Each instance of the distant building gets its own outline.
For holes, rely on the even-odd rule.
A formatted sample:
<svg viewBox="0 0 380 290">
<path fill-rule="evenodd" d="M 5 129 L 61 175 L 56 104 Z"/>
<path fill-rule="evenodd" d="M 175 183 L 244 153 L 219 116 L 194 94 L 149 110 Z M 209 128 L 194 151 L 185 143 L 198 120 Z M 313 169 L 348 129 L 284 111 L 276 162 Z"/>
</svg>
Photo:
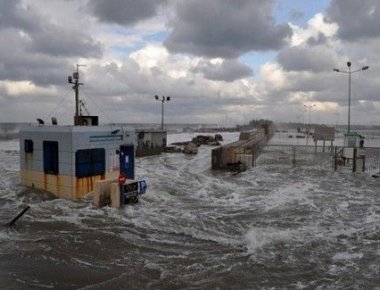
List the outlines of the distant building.
<svg viewBox="0 0 380 290">
<path fill-rule="evenodd" d="M 164 151 L 167 144 L 167 131 L 163 130 L 147 129 L 136 129 L 137 141 L 136 156 L 139 157 L 154 155 L 157 155 Z"/>
</svg>

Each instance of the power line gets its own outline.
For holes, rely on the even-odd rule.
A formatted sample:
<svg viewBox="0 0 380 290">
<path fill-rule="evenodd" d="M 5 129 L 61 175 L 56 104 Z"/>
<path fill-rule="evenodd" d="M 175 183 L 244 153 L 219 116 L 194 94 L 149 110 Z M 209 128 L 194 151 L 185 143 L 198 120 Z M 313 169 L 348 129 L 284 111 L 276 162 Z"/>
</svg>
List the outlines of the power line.
<svg viewBox="0 0 380 290">
<path fill-rule="evenodd" d="M 61 98 L 52 112 L 50 113 L 49 114 L 46 119 L 48 119 L 55 113 L 59 106 L 61 106 L 64 100 L 67 96 L 68 94 L 71 90 L 71 89 L 70 87 L 65 93 L 62 98 Z"/>
<path fill-rule="evenodd" d="M 82 89 L 82 93 L 84 96 L 85 97 L 93 103 L 97 108 L 108 120 L 112 125 L 114 123 L 108 116 L 106 112 L 102 110 L 100 106 L 98 106 L 98 104 L 93 99 L 86 97 L 86 94 L 83 94 L 83 90 Z"/>
</svg>

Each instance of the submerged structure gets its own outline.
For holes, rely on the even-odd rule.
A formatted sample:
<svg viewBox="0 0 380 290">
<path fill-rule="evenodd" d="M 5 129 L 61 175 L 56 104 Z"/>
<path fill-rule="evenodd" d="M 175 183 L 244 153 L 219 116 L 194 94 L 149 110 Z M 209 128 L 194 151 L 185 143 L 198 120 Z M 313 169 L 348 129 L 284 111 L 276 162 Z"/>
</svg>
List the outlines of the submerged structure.
<svg viewBox="0 0 380 290">
<path fill-rule="evenodd" d="M 133 131 L 127 130 L 112 135 L 112 128 L 108 126 L 89 127 L 85 126 L 52 126 L 34 126 L 26 127 L 20 131 L 20 156 L 21 184 L 48 191 L 61 198 L 72 199 L 77 199 L 92 191 L 96 180 L 117 178 L 121 169 L 129 179 L 134 179 L 134 150 L 135 136 Z M 118 165 L 123 156 L 123 169 Z"/>
<path fill-rule="evenodd" d="M 115 179 L 122 175 L 129 180 L 134 180 L 136 134 L 134 129 L 120 126 L 116 128 L 112 126 L 98 126 L 98 116 L 84 116 L 80 108 L 81 104 L 79 97 L 79 86 L 84 84 L 79 82 L 79 64 L 77 70 L 68 79 L 73 86 L 75 93 L 75 100 L 76 110 L 74 118 L 74 126 L 59 126 L 55 118 L 52 118 L 52 123 L 48 125 L 43 120 L 37 119 L 39 124 L 27 126 L 21 129 L 19 134 L 20 142 L 20 161 L 21 183 L 26 186 L 45 190 L 60 198 L 71 199 L 75 200 L 94 190 L 95 183 L 100 180 Z"/>
<path fill-rule="evenodd" d="M 240 132 L 239 140 L 219 147 L 212 150 L 211 163 L 211 168 L 214 170 L 219 170 L 244 171 L 244 170 L 253 166 L 255 160 L 260 152 L 262 147 L 273 137 L 273 126 L 271 122 L 262 126 L 262 128 L 258 128 L 248 131 Z"/>
<path fill-rule="evenodd" d="M 137 142 L 136 153 L 136 157 L 142 157 L 161 154 L 165 149 L 167 145 L 167 131 L 163 130 L 151 129 L 136 129 Z"/>
</svg>

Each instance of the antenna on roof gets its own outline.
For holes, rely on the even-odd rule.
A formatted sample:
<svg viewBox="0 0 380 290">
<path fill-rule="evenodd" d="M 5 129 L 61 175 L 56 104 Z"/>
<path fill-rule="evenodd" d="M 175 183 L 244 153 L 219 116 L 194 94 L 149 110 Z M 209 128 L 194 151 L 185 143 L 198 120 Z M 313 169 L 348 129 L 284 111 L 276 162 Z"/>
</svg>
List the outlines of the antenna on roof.
<svg viewBox="0 0 380 290">
<path fill-rule="evenodd" d="M 80 116 L 82 116 L 82 108 L 86 111 L 87 115 L 91 115 L 90 114 L 86 106 L 84 101 L 83 100 L 79 100 L 80 108 Z"/>
<path fill-rule="evenodd" d="M 82 64 L 77 64 L 76 67 L 77 67 L 76 71 L 71 75 L 73 76 L 68 76 L 68 81 L 70 84 L 74 84 L 73 87 L 73 88 L 75 92 L 75 110 L 74 125 L 79 125 L 80 108 L 79 99 L 79 86 L 85 84 L 79 82 L 79 67 L 82 66 L 87 66 Z"/>
</svg>

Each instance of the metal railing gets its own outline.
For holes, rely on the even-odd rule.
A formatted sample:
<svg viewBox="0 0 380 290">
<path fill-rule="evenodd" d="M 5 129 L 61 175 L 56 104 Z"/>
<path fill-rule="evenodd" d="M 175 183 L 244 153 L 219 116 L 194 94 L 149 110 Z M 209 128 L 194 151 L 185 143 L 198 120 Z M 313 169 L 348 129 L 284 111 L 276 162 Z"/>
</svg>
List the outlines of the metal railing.
<svg viewBox="0 0 380 290">
<path fill-rule="evenodd" d="M 371 174 L 380 172 L 380 148 L 371 147 L 361 148 L 350 148 L 352 154 L 348 156 L 344 147 L 336 146 L 328 147 L 320 146 L 288 145 L 267 145 L 262 146 L 259 150 L 254 150 L 254 166 L 267 165 L 272 165 L 288 167 L 300 167 L 330 170 L 342 170 L 355 172 L 362 171 Z"/>
</svg>

